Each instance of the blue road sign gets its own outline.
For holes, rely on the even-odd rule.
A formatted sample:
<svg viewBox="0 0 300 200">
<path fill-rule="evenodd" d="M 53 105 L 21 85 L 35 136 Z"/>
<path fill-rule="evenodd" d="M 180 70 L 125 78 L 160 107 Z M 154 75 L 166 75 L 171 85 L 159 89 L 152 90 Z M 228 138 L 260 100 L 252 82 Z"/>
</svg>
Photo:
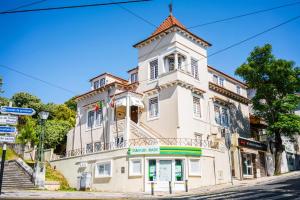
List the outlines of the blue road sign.
<svg viewBox="0 0 300 200">
<path fill-rule="evenodd" d="M 30 115 L 30 116 L 35 114 L 36 113 L 34 109 L 30 108 L 26 108 L 14 107 L 5 106 L 1 106 L 1 113 L 7 114 L 20 115 Z"/>
<path fill-rule="evenodd" d="M 17 131 L 16 127 L 4 126 L 0 126 L 0 133 L 9 133 L 7 134 L 12 133 L 16 133 Z"/>
</svg>

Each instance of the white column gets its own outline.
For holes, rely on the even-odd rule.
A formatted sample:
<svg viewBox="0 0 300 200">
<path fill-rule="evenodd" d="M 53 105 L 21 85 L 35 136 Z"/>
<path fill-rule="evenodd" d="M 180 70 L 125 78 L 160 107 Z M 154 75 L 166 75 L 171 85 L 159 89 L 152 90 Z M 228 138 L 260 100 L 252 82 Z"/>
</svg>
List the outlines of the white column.
<svg viewBox="0 0 300 200">
<path fill-rule="evenodd" d="M 173 68 L 178 69 L 178 54 L 176 51 L 174 54 L 174 63 L 175 67 Z"/>
<path fill-rule="evenodd" d="M 129 140 L 130 128 L 130 119 L 131 121 L 130 116 L 130 98 L 129 94 L 127 94 L 126 99 L 126 128 L 125 135 L 125 139 L 128 143 Z"/>
</svg>

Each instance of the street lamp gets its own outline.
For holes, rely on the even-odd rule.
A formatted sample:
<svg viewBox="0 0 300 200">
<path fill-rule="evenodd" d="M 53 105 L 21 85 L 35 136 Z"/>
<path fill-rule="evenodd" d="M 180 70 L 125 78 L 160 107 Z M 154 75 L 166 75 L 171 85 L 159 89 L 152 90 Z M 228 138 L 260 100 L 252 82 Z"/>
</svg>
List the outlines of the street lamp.
<svg viewBox="0 0 300 200">
<path fill-rule="evenodd" d="M 44 188 L 45 180 L 45 174 L 44 155 L 44 144 L 45 126 L 45 122 L 47 119 L 49 115 L 49 112 L 42 111 L 37 115 L 39 115 L 42 129 L 39 137 L 39 141 L 38 150 L 37 161 L 35 164 L 35 176 L 34 174 L 35 181 L 35 185 L 40 188 Z"/>
</svg>

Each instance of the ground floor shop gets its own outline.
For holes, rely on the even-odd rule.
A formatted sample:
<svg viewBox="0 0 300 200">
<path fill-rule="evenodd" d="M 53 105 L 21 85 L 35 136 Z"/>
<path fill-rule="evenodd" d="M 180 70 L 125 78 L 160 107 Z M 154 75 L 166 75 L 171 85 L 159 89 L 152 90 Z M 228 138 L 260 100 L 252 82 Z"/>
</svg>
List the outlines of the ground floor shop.
<svg viewBox="0 0 300 200">
<path fill-rule="evenodd" d="M 235 139 L 236 141 L 231 149 L 231 159 L 232 175 L 236 178 L 242 180 L 242 179 L 263 177 L 268 175 L 268 166 L 267 162 L 268 156 L 267 149 L 267 145 L 263 144 L 263 143 L 248 139 L 239 137 Z"/>
<path fill-rule="evenodd" d="M 206 149 L 198 147 L 182 146 L 139 146 L 110 151 L 103 152 L 82 156 L 51 161 L 51 165 L 56 167 L 67 179 L 70 185 L 79 189 L 81 184 L 85 185 L 87 189 L 97 191 L 128 192 L 151 192 L 152 188 L 155 191 L 170 191 L 184 191 L 188 189 L 198 188 L 204 186 L 226 183 L 230 181 L 228 157 L 227 152 L 214 149 Z"/>
</svg>

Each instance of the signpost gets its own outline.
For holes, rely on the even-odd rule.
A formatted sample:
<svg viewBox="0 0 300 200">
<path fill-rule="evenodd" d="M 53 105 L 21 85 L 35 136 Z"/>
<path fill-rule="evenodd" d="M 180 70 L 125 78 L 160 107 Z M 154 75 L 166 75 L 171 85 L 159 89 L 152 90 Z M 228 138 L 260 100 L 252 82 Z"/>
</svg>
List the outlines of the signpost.
<svg viewBox="0 0 300 200">
<path fill-rule="evenodd" d="M 15 143 L 15 136 L 10 135 L 8 134 L 12 134 L 17 133 L 17 128 L 13 126 L 8 126 L 11 125 L 17 125 L 18 117 L 16 116 L 21 115 L 31 116 L 36 113 L 34 109 L 30 108 L 26 108 L 12 107 L 12 103 L 10 101 L 9 106 L 1 106 L 0 108 L 0 112 L 3 114 L 8 114 L 6 115 L 0 115 L 0 124 L 2 124 L 2 126 L 0 126 L 0 134 L 4 134 L 5 135 L 0 135 L 0 142 L 3 143 L 2 154 L 1 166 L 0 173 L 0 194 L 1 196 L 2 189 L 3 175 L 4 171 L 4 167 L 6 152 L 6 143 Z"/>
<path fill-rule="evenodd" d="M 34 109 L 30 108 L 21 108 L 17 107 L 5 106 L 1 106 L 1 113 L 5 114 L 20 115 L 26 115 L 31 116 L 35 114 L 36 113 Z"/>
<path fill-rule="evenodd" d="M 16 116 L 0 115 L 0 124 L 15 125 L 17 125 L 18 117 Z"/>
<path fill-rule="evenodd" d="M 8 134 L 12 134 L 17 132 L 17 131 L 16 127 L 4 126 L 0 126 L 0 133 Z"/>
</svg>

